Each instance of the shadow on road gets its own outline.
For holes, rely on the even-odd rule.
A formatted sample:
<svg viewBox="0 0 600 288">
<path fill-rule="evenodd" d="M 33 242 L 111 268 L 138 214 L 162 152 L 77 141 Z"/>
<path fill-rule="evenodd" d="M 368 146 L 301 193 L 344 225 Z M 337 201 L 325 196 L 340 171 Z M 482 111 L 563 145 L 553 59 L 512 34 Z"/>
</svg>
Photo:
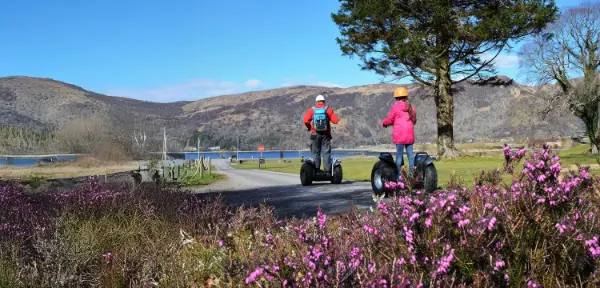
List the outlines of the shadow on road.
<svg viewBox="0 0 600 288">
<path fill-rule="evenodd" d="M 364 184 L 358 184 L 354 187 L 345 186 L 355 182 L 347 181 L 339 185 L 334 185 L 326 183 L 316 183 L 307 187 L 299 185 L 294 185 L 275 187 L 260 188 L 222 192 L 214 192 L 197 194 L 198 198 L 209 197 L 213 197 L 219 195 L 230 205 L 234 207 L 245 206 L 257 206 L 263 203 L 274 207 L 278 218 L 294 217 L 299 218 L 303 218 L 316 216 L 317 211 L 317 207 L 321 207 L 324 213 L 331 214 L 343 213 L 349 211 L 351 203 L 358 208 L 367 208 L 371 206 L 375 206 L 372 196 L 372 192 L 368 183 Z"/>
</svg>

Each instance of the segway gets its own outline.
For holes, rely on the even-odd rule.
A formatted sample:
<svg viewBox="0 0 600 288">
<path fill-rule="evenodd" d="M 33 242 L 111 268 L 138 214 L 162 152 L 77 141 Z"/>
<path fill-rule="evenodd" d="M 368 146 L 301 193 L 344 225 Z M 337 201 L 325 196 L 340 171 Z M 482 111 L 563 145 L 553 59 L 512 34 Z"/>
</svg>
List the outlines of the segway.
<svg viewBox="0 0 600 288">
<path fill-rule="evenodd" d="M 379 161 L 374 164 L 371 175 L 371 183 L 372 189 L 375 195 L 380 196 L 384 194 L 389 196 L 391 189 L 385 187 L 385 182 L 394 182 L 397 180 L 396 176 L 399 172 L 393 157 L 391 153 L 384 152 L 379 155 Z M 437 171 L 433 162 L 434 158 L 433 158 L 425 152 L 417 152 L 415 155 L 415 165 L 413 173 L 413 188 L 419 189 L 423 187 L 426 192 L 431 192 L 437 189 Z"/>
<path fill-rule="evenodd" d="M 301 167 L 300 172 L 300 179 L 303 186 L 308 186 L 312 184 L 312 182 L 325 181 L 331 181 L 332 184 L 341 184 L 342 180 L 343 173 L 342 171 L 341 160 L 334 158 L 331 165 L 331 169 L 329 169 L 328 173 L 317 168 L 313 159 L 311 158 L 305 158 L 304 162 Z"/>
<path fill-rule="evenodd" d="M 312 182 L 327 181 L 331 181 L 332 184 L 341 184 L 342 180 L 343 172 L 342 173 L 341 159 L 333 158 L 331 162 L 331 167 L 328 172 L 323 171 L 318 167 L 316 165 L 314 159 L 310 158 L 305 158 L 300 170 L 300 179 L 303 186 L 308 186 L 312 184 Z M 312 149 L 311 144 L 309 144 L 310 152 Z"/>
</svg>

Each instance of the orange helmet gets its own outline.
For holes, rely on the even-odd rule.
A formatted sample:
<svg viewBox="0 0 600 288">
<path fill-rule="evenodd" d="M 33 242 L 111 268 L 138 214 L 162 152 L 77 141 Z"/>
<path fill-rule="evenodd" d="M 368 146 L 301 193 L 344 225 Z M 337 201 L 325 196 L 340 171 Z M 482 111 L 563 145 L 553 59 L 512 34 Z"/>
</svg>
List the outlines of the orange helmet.
<svg viewBox="0 0 600 288">
<path fill-rule="evenodd" d="M 407 89 L 403 87 L 398 87 L 400 88 L 396 88 L 394 92 L 394 97 L 397 98 L 404 97 L 408 97 L 408 93 Z"/>
</svg>

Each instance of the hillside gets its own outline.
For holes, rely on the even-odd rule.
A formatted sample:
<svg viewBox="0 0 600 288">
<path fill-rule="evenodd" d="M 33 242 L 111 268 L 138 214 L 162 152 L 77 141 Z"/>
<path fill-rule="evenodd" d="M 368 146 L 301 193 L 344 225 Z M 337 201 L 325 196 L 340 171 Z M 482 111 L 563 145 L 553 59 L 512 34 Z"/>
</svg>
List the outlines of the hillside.
<svg viewBox="0 0 600 288">
<path fill-rule="evenodd" d="M 161 127 L 167 126 L 171 149 L 181 149 L 196 129 L 202 132 L 202 147 L 214 146 L 229 147 L 234 146 L 239 136 L 243 149 L 256 149 L 256 145 L 263 144 L 270 148 L 304 149 L 309 141 L 302 122 L 303 113 L 314 103 L 315 95 L 322 94 L 327 95 L 327 101 L 342 120 L 334 132 L 334 142 L 336 147 L 354 147 L 360 145 L 373 145 L 390 143 L 391 130 L 380 127 L 381 120 L 387 113 L 394 100 L 391 95 L 397 85 L 379 84 L 346 88 L 333 88 L 306 86 L 299 86 L 215 97 L 191 102 L 155 103 L 99 94 L 77 86 L 45 78 L 17 77 L 0 77 L 0 124 L 42 127 L 48 129 L 58 129 L 69 121 L 84 118 L 94 114 L 104 116 L 123 126 L 127 130 L 145 130 L 159 143 L 162 136 Z M 465 81 L 458 86 L 455 96 L 455 135 L 457 141 L 502 139 L 528 137 L 534 128 L 538 136 L 554 136 L 569 135 L 583 127 L 579 120 L 569 118 L 567 113 L 553 112 L 545 123 L 538 123 L 535 127 L 522 119 L 540 100 L 533 96 L 537 88 L 521 85 L 504 77 L 499 78 L 505 81 L 500 85 L 479 86 Z M 417 111 L 416 141 L 420 143 L 435 142 L 436 128 L 435 106 L 433 99 L 415 96 L 412 101 Z M 410 85 L 409 90 L 411 94 L 425 95 L 426 91 L 422 91 L 417 85 Z M 195 146 L 195 140 L 190 144 Z"/>
</svg>

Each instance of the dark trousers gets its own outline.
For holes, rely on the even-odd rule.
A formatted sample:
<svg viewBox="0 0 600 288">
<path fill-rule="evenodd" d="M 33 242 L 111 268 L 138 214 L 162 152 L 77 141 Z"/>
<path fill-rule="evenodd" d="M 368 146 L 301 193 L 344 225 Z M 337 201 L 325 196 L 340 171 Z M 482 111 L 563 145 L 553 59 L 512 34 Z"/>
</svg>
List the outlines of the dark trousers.
<svg viewBox="0 0 600 288">
<path fill-rule="evenodd" d="M 313 157 L 314 162 L 317 169 L 320 169 L 321 159 L 321 153 L 324 159 L 323 171 L 330 171 L 331 161 L 331 140 L 332 138 L 330 134 L 311 134 L 310 138 L 311 140 L 311 150 Z"/>
</svg>

